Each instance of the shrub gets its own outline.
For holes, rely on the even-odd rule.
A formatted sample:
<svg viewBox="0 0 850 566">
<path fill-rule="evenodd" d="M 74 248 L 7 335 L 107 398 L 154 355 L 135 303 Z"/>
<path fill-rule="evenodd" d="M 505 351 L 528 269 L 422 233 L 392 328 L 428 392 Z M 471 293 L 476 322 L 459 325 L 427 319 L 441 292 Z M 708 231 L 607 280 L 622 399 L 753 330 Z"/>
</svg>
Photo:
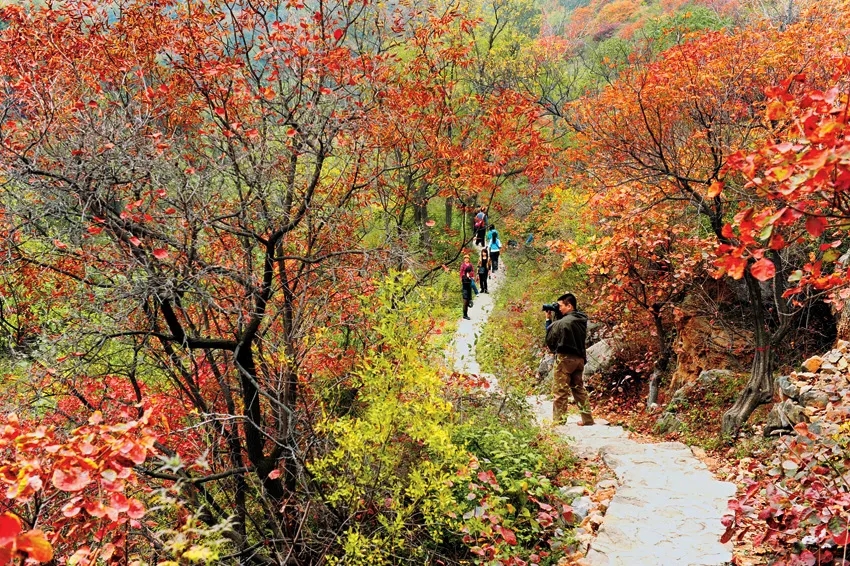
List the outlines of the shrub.
<svg viewBox="0 0 850 566">
<path fill-rule="evenodd" d="M 573 515 L 572 510 L 550 478 L 566 467 L 572 467 L 574 462 L 563 441 L 528 428 L 509 430 L 496 426 L 479 427 L 472 422 L 457 428 L 455 441 L 467 447 L 472 456 L 468 466 L 459 473 L 459 480 L 455 485 L 455 496 L 462 511 L 458 525 L 463 543 L 470 546 L 470 552 L 487 563 L 497 561 L 505 566 L 527 564 L 556 564 L 571 542 Z"/>
<path fill-rule="evenodd" d="M 818 566 L 850 564 L 850 513 L 850 486 L 848 482 L 850 475 L 850 420 L 839 424 L 828 420 L 821 423 L 800 423 L 795 427 L 794 434 L 778 441 L 773 458 L 763 461 L 755 459 L 750 462 L 748 471 L 753 477 L 746 480 L 742 494 L 729 502 L 729 513 L 722 519 L 727 528 L 723 541 L 730 540 L 734 536 L 742 537 L 754 524 L 758 532 L 753 544 L 779 549 L 775 566 Z M 844 392 L 845 401 L 850 401 L 850 394 Z M 832 417 L 844 414 L 837 410 Z"/>
</svg>

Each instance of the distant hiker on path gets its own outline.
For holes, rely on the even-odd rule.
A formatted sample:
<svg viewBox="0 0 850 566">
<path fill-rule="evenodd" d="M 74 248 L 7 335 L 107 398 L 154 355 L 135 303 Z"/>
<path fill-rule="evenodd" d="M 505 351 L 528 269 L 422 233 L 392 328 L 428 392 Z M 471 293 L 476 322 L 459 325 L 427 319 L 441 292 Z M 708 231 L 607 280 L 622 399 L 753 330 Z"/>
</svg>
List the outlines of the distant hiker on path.
<svg viewBox="0 0 850 566">
<path fill-rule="evenodd" d="M 488 294 L 488 279 L 490 266 L 489 261 L 489 255 L 487 249 L 481 249 L 478 266 L 478 275 L 481 288 L 481 292 Z"/>
<path fill-rule="evenodd" d="M 485 247 L 485 239 L 486 223 L 487 219 L 486 214 L 486 207 L 481 206 L 475 217 L 474 223 L 475 239 L 476 246 Z"/>
<path fill-rule="evenodd" d="M 462 292 L 463 304 L 463 319 L 470 320 L 468 314 L 468 310 L 471 304 L 472 298 L 473 270 L 472 264 L 465 260 L 461 273 Z"/>
<path fill-rule="evenodd" d="M 585 346 L 588 317 L 577 309 L 577 301 L 573 294 L 567 293 L 560 296 L 557 301 L 560 318 L 549 325 L 546 335 L 546 342 L 548 349 L 556 355 L 556 361 L 553 385 L 553 422 L 557 425 L 563 423 L 567 417 L 568 401 L 571 392 L 581 415 L 581 425 L 593 425 L 594 422 L 583 381 L 583 370 L 587 359 Z"/>
<path fill-rule="evenodd" d="M 490 230 L 487 236 L 488 247 L 490 256 L 490 267 L 492 272 L 498 271 L 500 251 L 502 246 L 498 233 L 495 229 L 495 225 L 490 224 Z"/>
<path fill-rule="evenodd" d="M 468 254 L 465 254 L 460 268 L 461 280 L 463 280 L 463 274 L 467 268 L 472 269 L 472 265 Z M 471 283 L 472 292 L 477 296 L 480 293 L 475 283 L 475 279 L 473 275 Z M 472 306 L 472 304 L 469 305 Z"/>
</svg>

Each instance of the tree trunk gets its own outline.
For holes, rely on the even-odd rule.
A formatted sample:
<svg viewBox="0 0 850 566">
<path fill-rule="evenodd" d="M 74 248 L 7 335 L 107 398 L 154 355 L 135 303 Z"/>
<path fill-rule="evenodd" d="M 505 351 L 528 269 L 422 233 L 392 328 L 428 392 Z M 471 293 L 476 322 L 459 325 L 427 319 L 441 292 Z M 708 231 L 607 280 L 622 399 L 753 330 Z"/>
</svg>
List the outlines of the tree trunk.
<svg viewBox="0 0 850 566">
<path fill-rule="evenodd" d="M 724 437 L 733 438 L 740 428 L 756 408 L 771 401 L 773 397 L 772 352 L 769 346 L 757 347 L 754 358 L 751 376 L 744 390 L 730 409 L 722 417 L 722 433 Z"/>
<path fill-rule="evenodd" d="M 660 351 L 659 356 L 655 364 L 654 369 L 649 381 L 649 391 L 647 401 L 647 409 L 657 402 L 659 388 L 662 375 L 667 369 L 672 355 L 672 348 L 667 339 L 667 333 L 661 317 L 660 309 L 654 305 L 651 312 L 656 329 Z"/>
<path fill-rule="evenodd" d="M 454 198 L 450 196 L 445 198 L 445 225 L 448 229 L 452 227 L 453 216 Z"/>
<path fill-rule="evenodd" d="M 754 323 L 755 337 L 755 352 L 749 381 L 743 391 L 732 406 L 722 417 L 722 433 L 724 437 L 733 438 L 755 409 L 762 404 L 769 403 L 773 398 L 774 387 L 773 376 L 771 338 L 765 325 L 763 313 L 762 296 L 758 281 L 753 278 L 747 269 L 745 276 Z"/>
<path fill-rule="evenodd" d="M 850 300 L 844 304 L 842 309 L 836 315 L 837 319 L 836 340 L 843 340 L 847 341 L 850 340 Z"/>
</svg>

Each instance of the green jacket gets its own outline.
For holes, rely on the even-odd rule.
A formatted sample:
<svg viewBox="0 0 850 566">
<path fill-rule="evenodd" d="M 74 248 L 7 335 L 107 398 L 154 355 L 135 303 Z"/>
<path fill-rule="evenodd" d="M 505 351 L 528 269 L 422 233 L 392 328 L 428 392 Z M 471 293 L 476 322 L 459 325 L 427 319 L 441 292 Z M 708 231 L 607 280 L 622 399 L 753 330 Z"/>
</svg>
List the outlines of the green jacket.
<svg viewBox="0 0 850 566">
<path fill-rule="evenodd" d="M 547 347 L 554 353 L 576 355 L 587 361 L 585 344 L 586 340 L 588 316 L 581 311 L 573 311 L 551 324 L 547 330 L 546 341 Z"/>
</svg>

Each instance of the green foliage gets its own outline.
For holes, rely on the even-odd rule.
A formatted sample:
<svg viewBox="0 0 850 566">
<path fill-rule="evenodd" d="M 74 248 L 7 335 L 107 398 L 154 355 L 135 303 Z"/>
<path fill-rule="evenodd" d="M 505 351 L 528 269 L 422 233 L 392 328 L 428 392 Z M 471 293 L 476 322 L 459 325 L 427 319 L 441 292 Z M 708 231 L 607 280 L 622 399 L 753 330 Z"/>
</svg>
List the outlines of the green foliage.
<svg viewBox="0 0 850 566">
<path fill-rule="evenodd" d="M 201 522 L 197 517 L 190 515 L 179 528 L 169 529 L 157 529 L 157 536 L 160 540 L 164 552 L 170 559 L 158 562 L 156 566 L 180 566 L 217 564 L 222 555 L 228 553 L 228 548 L 232 553 L 232 544 L 225 538 L 225 533 L 231 526 L 227 523 L 218 524 L 210 527 Z"/>
<path fill-rule="evenodd" d="M 222 557 L 234 554 L 235 547 L 228 536 L 232 535 L 233 527 L 231 521 L 227 520 L 211 525 L 204 522 L 201 517 L 189 511 L 185 504 L 186 486 L 178 482 L 169 486 L 155 490 L 151 499 L 153 506 L 149 509 L 147 521 L 155 519 L 159 525 L 174 525 L 170 527 L 160 527 L 156 529 L 155 535 L 160 552 L 156 566 L 199 566 L 222 563 Z M 174 472 L 185 467 L 178 457 L 164 459 L 160 472 Z M 148 563 L 143 560 L 134 560 L 130 563 L 140 565 Z M 87 562 L 77 562 L 73 556 L 69 561 L 70 565 Z M 140 558 L 135 555 L 130 558 Z"/>
<path fill-rule="evenodd" d="M 563 469 L 573 467 L 574 461 L 564 441 L 557 437 L 543 434 L 531 427 L 521 427 L 510 431 L 500 426 L 479 426 L 474 421 L 458 428 L 455 435 L 456 441 L 467 447 L 474 456 L 455 488 L 455 495 L 463 512 L 459 526 L 465 544 L 472 545 L 471 552 L 481 557 L 485 563 L 520 564 L 525 560 L 540 564 L 556 564 L 571 542 L 573 513 L 550 478 Z"/>
<path fill-rule="evenodd" d="M 747 382 L 749 376 L 745 373 L 737 373 L 727 379 L 719 379 L 706 385 L 698 381 L 686 387 L 683 392 L 675 397 L 669 408 L 675 410 L 677 416 L 682 423 L 681 432 L 683 441 L 690 445 L 697 445 L 709 450 L 720 449 L 727 440 L 720 433 L 720 428 L 722 415 L 734 401 Z M 761 407 L 743 430 L 750 433 L 753 425 L 763 420 L 766 407 Z"/>
<path fill-rule="evenodd" d="M 653 41 L 653 46 L 656 51 L 662 51 L 682 42 L 688 34 L 701 31 L 716 31 L 729 27 L 732 23 L 731 19 L 719 15 L 716 11 L 704 6 L 694 5 L 688 5 L 672 14 L 666 14 L 650 20 L 643 28 L 643 35 Z"/>
</svg>

